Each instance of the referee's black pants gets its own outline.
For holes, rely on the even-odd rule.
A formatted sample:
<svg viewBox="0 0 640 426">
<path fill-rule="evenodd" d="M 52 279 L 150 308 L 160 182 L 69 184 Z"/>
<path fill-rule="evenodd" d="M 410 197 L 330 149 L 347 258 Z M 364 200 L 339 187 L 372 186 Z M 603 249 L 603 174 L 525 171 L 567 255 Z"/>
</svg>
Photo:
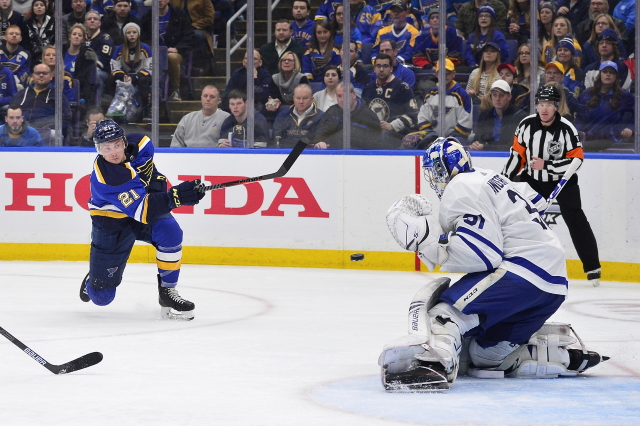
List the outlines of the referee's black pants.
<svg viewBox="0 0 640 426">
<path fill-rule="evenodd" d="M 575 173 L 565 185 L 557 197 L 557 201 L 559 205 L 563 218 L 566 223 L 575 248 L 579 257 L 583 264 L 584 273 L 600 268 L 600 266 L 597 243 L 591 227 L 581 206 L 580 190 L 578 184 L 578 177 Z M 521 177 L 523 181 L 527 182 L 533 189 L 546 198 L 550 196 L 558 182 L 549 182 L 537 181 L 527 174 L 523 173 Z"/>
</svg>

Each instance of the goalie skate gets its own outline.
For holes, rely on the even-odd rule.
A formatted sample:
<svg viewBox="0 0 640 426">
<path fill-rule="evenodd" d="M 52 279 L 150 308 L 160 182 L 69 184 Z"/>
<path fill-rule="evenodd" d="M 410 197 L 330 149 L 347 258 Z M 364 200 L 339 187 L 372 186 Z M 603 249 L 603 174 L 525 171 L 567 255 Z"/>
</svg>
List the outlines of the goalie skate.
<svg viewBox="0 0 640 426">
<path fill-rule="evenodd" d="M 159 303 L 161 307 L 161 319 L 189 320 L 193 320 L 195 304 L 181 297 L 175 288 L 161 287 L 160 277 L 158 277 L 158 281 Z"/>
</svg>

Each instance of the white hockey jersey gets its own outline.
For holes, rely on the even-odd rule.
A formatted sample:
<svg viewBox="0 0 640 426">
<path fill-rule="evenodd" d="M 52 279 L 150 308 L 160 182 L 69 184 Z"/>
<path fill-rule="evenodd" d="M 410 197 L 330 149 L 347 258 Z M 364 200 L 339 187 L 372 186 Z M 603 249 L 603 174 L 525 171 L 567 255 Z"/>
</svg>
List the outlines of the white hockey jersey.
<svg viewBox="0 0 640 426">
<path fill-rule="evenodd" d="M 441 264 L 441 270 L 448 272 L 478 272 L 501 268 L 520 276 L 545 292 L 566 296 L 568 285 L 564 250 L 556 234 L 544 223 L 535 206 L 542 206 L 545 200 L 525 183 L 515 183 L 491 170 L 475 169 L 455 176 L 447 186 L 442 197 L 439 212 L 439 222 L 444 233 L 452 232 L 446 250 L 449 256 Z M 419 251 L 419 255 L 433 263 L 433 247 Z"/>
</svg>

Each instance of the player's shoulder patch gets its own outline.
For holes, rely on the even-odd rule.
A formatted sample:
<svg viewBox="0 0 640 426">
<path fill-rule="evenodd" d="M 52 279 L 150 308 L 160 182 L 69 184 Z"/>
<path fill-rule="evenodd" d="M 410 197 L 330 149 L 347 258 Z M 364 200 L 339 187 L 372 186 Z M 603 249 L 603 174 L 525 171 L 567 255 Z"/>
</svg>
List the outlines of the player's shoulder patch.
<svg viewBox="0 0 640 426">
<path fill-rule="evenodd" d="M 103 33 L 102 36 L 103 34 L 103 39 L 106 40 L 110 40 L 111 38 L 109 34 L 107 33 Z"/>
<path fill-rule="evenodd" d="M 411 88 L 411 86 L 407 83 L 403 81 L 402 80 L 401 85 L 405 90 L 410 90 Z"/>
</svg>

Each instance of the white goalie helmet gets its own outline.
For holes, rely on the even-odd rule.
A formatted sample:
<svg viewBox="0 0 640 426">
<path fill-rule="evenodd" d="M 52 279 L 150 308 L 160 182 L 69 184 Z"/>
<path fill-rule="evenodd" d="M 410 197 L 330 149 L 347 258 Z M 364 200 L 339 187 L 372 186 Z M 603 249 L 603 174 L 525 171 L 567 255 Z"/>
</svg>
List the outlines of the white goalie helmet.
<svg viewBox="0 0 640 426">
<path fill-rule="evenodd" d="M 453 177 L 459 173 L 467 171 L 472 169 L 472 165 L 471 158 L 469 154 L 456 138 L 452 137 L 445 138 L 441 137 L 434 141 L 426 151 L 423 157 L 423 169 L 425 178 L 440 199 L 441 198 L 447 185 Z"/>
</svg>

